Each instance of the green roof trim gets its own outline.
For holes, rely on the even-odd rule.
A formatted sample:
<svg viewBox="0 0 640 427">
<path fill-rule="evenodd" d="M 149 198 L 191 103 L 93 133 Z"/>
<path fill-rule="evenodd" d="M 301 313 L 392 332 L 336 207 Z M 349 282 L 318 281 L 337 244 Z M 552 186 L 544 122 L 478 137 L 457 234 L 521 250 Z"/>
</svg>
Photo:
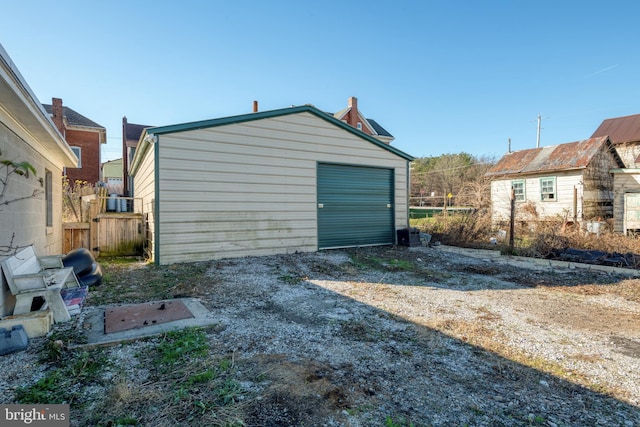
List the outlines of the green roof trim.
<svg viewBox="0 0 640 427">
<path fill-rule="evenodd" d="M 241 123 L 251 121 L 278 117 L 306 112 L 310 113 L 326 121 L 347 131 L 372 143 L 396 155 L 409 161 L 414 160 L 414 157 L 354 128 L 353 127 L 314 107 L 309 105 L 300 106 L 234 116 L 186 123 L 173 125 L 147 128 L 144 133 L 158 135 L 188 131 L 207 128 Z"/>
</svg>

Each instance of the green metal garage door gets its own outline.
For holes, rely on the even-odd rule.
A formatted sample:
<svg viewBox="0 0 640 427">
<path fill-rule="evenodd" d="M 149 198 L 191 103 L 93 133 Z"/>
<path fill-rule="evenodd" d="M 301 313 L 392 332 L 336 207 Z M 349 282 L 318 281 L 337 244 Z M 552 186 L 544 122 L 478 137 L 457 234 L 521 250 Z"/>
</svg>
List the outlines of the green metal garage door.
<svg viewBox="0 0 640 427">
<path fill-rule="evenodd" d="M 318 197 L 317 201 L 318 221 L 318 249 L 342 247 L 391 244 L 395 243 L 393 197 L 393 169 L 319 163 L 318 168 Z"/>
</svg>

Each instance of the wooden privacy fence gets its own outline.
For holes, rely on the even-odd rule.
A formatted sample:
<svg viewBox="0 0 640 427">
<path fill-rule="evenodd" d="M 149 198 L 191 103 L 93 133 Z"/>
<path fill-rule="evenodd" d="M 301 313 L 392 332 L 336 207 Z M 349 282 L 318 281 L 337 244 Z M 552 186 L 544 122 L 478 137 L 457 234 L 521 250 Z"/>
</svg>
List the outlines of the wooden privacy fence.
<svg viewBox="0 0 640 427">
<path fill-rule="evenodd" d="M 146 236 L 144 218 L 142 212 L 108 212 L 104 198 L 98 198 L 90 201 L 89 214 L 89 222 L 81 223 L 63 223 L 63 252 L 67 253 L 74 249 L 83 247 L 91 250 L 94 256 L 142 255 Z"/>
</svg>

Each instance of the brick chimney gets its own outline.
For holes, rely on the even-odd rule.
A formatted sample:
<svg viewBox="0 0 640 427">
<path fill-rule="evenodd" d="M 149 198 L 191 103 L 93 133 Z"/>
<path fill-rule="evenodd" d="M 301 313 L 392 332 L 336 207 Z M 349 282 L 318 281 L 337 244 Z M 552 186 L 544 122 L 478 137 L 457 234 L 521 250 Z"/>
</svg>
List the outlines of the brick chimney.
<svg viewBox="0 0 640 427">
<path fill-rule="evenodd" d="M 357 128 L 358 117 L 358 113 L 357 98 L 355 97 L 350 97 L 348 100 L 348 105 L 351 109 L 351 110 L 348 114 L 347 123 L 352 126 L 352 127 Z"/>
<path fill-rule="evenodd" d="M 58 98 L 52 98 L 52 118 L 53 122 L 56 126 L 61 134 L 65 136 L 64 126 L 63 113 L 62 99 Z"/>
</svg>

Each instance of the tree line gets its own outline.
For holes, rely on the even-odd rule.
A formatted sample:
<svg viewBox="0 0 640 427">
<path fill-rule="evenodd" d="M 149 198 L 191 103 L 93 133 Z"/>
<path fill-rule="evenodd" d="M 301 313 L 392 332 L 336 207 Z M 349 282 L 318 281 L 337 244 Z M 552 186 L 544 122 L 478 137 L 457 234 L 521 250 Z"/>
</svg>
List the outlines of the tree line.
<svg viewBox="0 0 640 427">
<path fill-rule="evenodd" d="M 470 206 L 478 208 L 488 206 L 490 195 L 490 183 L 484 176 L 487 170 L 495 164 L 495 158 L 484 156 L 477 157 L 467 153 L 462 152 L 458 154 L 445 154 L 438 156 L 433 156 L 417 158 L 411 163 L 411 206 Z"/>
</svg>

